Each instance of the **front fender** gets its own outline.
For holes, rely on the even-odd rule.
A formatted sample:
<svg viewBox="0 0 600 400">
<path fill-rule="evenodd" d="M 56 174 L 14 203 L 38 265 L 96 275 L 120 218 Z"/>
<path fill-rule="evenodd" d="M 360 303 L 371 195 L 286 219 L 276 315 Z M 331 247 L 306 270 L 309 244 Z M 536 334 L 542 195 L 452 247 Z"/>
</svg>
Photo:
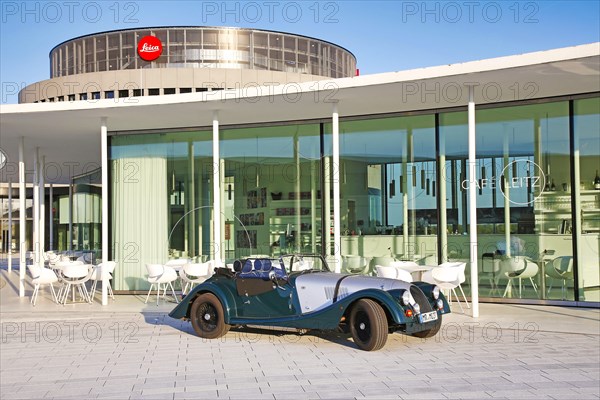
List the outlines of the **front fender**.
<svg viewBox="0 0 600 400">
<path fill-rule="evenodd" d="M 356 301 L 362 299 L 371 299 L 383 306 L 386 312 L 391 318 L 395 324 L 406 324 L 406 318 L 404 314 L 404 309 L 399 300 L 404 290 L 401 289 L 386 291 L 375 289 L 366 289 L 354 293 L 340 300 L 334 304 L 344 308 L 344 313 L 348 308 L 348 307 Z"/>
<path fill-rule="evenodd" d="M 197 286 L 183 298 L 181 302 L 168 314 L 171 318 L 189 320 L 191 305 L 198 295 L 205 293 L 212 293 L 217 297 L 223 306 L 225 323 L 229 323 L 232 315 L 237 315 L 237 308 L 234 295 L 227 287 L 220 284 L 216 281 L 207 281 Z"/>
</svg>

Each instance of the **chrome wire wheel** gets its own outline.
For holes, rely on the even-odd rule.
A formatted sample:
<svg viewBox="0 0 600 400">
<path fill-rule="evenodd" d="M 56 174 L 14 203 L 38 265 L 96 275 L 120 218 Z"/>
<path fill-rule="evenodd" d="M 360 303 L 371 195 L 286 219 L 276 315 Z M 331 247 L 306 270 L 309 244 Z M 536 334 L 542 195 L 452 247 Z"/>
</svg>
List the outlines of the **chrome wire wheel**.
<svg viewBox="0 0 600 400">
<path fill-rule="evenodd" d="M 204 293 L 197 297 L 192 304 L 190 315 L 192 326 L 197 335 L 203 338 L 212 339 L 220 337 L 224 335 L 229 331 L 230 327 L 225 321 L 223 308 L 218 298 L 213 293 Z"/>
</svg>

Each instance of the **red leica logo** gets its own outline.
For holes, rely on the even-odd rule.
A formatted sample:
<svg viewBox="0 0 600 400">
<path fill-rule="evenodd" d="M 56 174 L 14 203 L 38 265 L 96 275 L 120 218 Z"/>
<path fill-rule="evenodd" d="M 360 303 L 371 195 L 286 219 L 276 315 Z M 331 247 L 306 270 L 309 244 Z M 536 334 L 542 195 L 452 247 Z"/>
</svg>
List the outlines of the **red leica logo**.
<svg viewBox="0 0 600 400">
<path fill-rule="evenodd" d="M 161 56 L 163 48 L 161 41 L 157 37 L 153 36 L 145 36 L 139 41 L 138 46 L 138 53 L 141 58 L 146 61 L 151 61 L 155 60 Z"/>
</svg>

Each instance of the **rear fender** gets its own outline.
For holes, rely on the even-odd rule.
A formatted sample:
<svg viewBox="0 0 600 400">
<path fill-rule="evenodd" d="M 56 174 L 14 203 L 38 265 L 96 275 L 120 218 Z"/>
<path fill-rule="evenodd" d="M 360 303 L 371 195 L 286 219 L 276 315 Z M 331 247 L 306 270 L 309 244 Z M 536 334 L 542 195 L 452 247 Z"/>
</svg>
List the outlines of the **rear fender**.
<svg viewBox="0 0 600 400">
<path fill-rule="evenodd" d="M 207 293 L 213 293 L 219 300 L 223 307 L 225 323 L 229 323 L 231 317 L 237 316 L 237 308 L 234 296 L 234 294 L 221 285 L 218 285 L 211 281 L 200 284 L 189 293 L 183 299 L 168 315 L 173 318 L 186 320 L 190 318 L 190 312 L 192 303 L 200 294 Z"/>
</svg>

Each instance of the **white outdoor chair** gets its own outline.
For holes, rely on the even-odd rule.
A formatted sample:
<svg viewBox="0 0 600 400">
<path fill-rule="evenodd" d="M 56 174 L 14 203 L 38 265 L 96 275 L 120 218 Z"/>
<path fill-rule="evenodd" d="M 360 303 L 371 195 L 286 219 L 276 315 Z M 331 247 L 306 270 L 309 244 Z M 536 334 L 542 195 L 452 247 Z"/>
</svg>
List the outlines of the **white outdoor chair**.
<svg viewBox="0 0 600 400">
<path fill-rule="evenodd" d="M 398 268 L 394 266 L 387 266 L 375 265 L 376 272 L 378 277 L 382 277 L 386 278 L 395 279 L 410 283 L 413 281 L 411 273 L 402 269 Z"/>
<path fill-rule="evenodd" d="M 566 297 L 566 280 L 574 280 L 573 267 L 573 257 L 569 256 L 562 256 L 554 259 L 546 264 L 545 269 L 545 274 L 554 280 L 554 279 L 558 279 L 562 281 L 562 298 L 565 299 Z M 548 289 L 548 296 L 552 288 L 552 282 Z"/>
<path fill-rule="evenodd" d="M 101 263 L 94 267 L 90 279 L 93 283 L 90 292 L 90 296 L 93 301 L 96 289 L 99 281 L 102 282 L 102 268 L 104 267 L 105 263 Z M 115 299 L 114 295 L 110 282 L 113 278 L 113 273 L 116 266 L 116 261 L 108 261 L 106 264 L 107 286 L 108 293 L 114 301 Z"/>
<path fill-rule="evenodd" d="M 471 308 L 466 298 L 466 296 L 462 287 L 462 283 L 466 282 L 465 268 L 466 270 L 466 262 L 447 262 L 439 265 L 438 268 L 458 268 L 459 272 L 458 277 L 459 284 L 458 287 L 468 308 Z"/>
<path fill-rule="evenodd" d="M 59 256 L 59 261 L 56 261 L 52 267 L 57 276 L 60 286 L 57 295 L 60 304 L 62 302 L 63 292 L 66 287 L 66 280 L 63 274 L 63 269 L 70 265 L 83 265 L 84 263 L 80 261 L 71 261 L 68 256 L 64 255 Z"/>
<path fill-rule="evenodd" d="M 493 295 L 497 290 L 498 281 L 501 275 L 500 273 L 501 267 L 501 261 L 500 257 L 494 253 L 483 253 L 481 260 L 481 268 L 478 275 L 479 281 L 487 280 L 490 288 L 489 295 Z"/>
<path fill-rule="evenodd" d="M 179 272 L 179 275 L 181 279 L 185 284 L 182 291 L 182 294 L 186 294 L 188 290 L 188 286 L 190 291 L 193 289 L 194 285 L 202 283 L 212 276 L 213 263 L 209 262 L 204 263 L 193 263 L 185 264 Z"/>
<path fill-rule="evenodd" d="M 76 286 L 80 295 L 87 303 L 92 302 L 85 284 L 90 278 L 93 271 L 93 267 L 91 264 L 75 263 L 68 263 L 62 267 L 62 275 L 65 285 L 62 304 L 65 305 L 69 294 L 69 289 L 73 286 L 73 303 L 75 300 L 74 290 Z"/>
<path fill-rule="evenodd" d="M 77 258 L 77 261 L 80 261 L 84 263 L 85 264 L 92 264 L 93 262 L 93 258 L 94 258 L 92 253 L 85 253 L 83 254 Z"/>
<path fill-rule="evenodd" d="M 358 255 L 342 255 L 342 269 L 348 273 L 355 274 L 368 274 L 369 270 L 369 264 L 366 258 Z"/>
<path fill-rule="evenodd" d="M 526 257 L 518 256 L 520 257 L 510 257 L 502 260 L 501 267 L 502 273 L 509 279 L 503 295 L 505 298 L 512 290 L 512 282 L 515 278 L 519 280 L 519 299 L 522 295 L 522 279 L 528 279 L 537 295 L 537 287 L 532 278 L 538 274 L 539 268 L 536 263 Z"/>
<path fill-rule="evenodd" d="M 61 260 L 61 257 L 53 251 L 46 251 L 44 256 L 44 260 L 47 262 L 49 267 L 53 268 L 56 263 L 57 262 Z"/>
<path fill-rule="evenodd" d="M 163 297 L 166 295 L 167 287 L 170 287 L 176 303 L 179 303 L 173 287 L 172 282 L 177 280 L 178 276 L 175 270 L 170 266 L 159 264 L 145 264 L 149 275 L 147 280 L 151 285 L 145 302 L 146 304 L 148 300 L 154 285 L 156 285 L 157 295 L 157 307 L 159 303 L 161 286 L 164 285 L 164 292 Z"/>
<path fill-rule="evenodd" d="M 378 257 L 373 257 L 371 260 L 371 265 L 376 266 L 374 265 L 388 266 L 392 265 L 392 263 L 396 261 L 393 257 L 389 256 L 382 256 Z"/>
<path fill-rule="evenodd" d="M 58 298 L 54 290 L 53 283 L 58 283 L 58 278 L 56 274 L 52 269 L 44 268 L 34 265 L 28 265 L 27 267 L 32 277 L 32 283 L 34 286 L 34 290 L 32 294 L 31 300 L 31 304 L 35 305 L 39 291 L 39 287 L 42 285 L 50 285 L 50 286 L 54 301 L 58 303 Z"/>
<path fill-rule="evenodd" d="M 300 271 L 309 270 L 313 268 L 314 261 L 312 260 L 308 260 L 298 259 L 300 260 L 295 260 L 292 266 L 291 267 L 291 271 L 297 272 Z"/>
</svg>

